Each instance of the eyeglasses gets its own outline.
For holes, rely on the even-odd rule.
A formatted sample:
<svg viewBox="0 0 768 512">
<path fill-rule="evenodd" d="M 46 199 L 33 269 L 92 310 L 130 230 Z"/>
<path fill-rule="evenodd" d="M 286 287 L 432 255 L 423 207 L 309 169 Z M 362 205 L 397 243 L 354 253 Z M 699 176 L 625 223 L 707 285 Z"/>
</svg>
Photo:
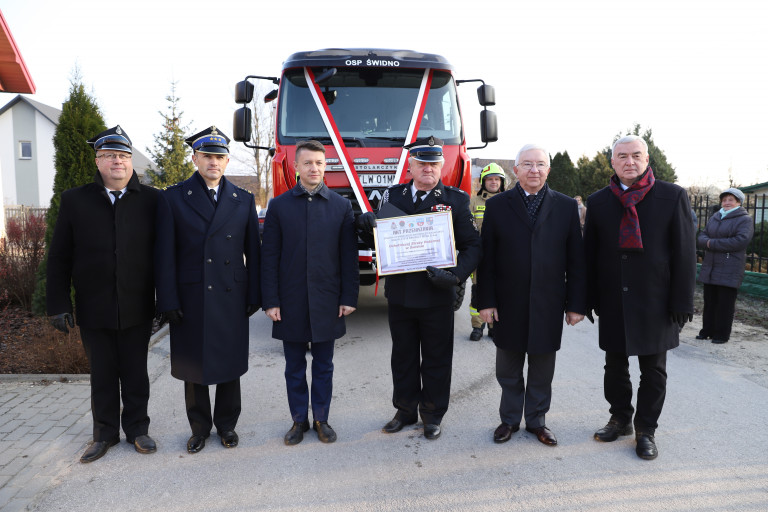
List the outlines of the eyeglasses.
<svg viewBox="0 0 768 512">
<path fill-rule="evenodd" d="M 528 171 L 533 170 L 534 166 L 540 171 L 544 171 L 549 168 L 549 164 L 542 162 L 537 162 L 537 163 L 526 161 L 516 166 L 522 169 Z"/>
<path fill-rule="evenodd" d="M 131 159 L 132 154 L 126 153 L 107 153 L 96 156 L 98 158 L 103 158 L 110 161 L 118 159 L 121 161 L 125 161 Z"/>
</svg>

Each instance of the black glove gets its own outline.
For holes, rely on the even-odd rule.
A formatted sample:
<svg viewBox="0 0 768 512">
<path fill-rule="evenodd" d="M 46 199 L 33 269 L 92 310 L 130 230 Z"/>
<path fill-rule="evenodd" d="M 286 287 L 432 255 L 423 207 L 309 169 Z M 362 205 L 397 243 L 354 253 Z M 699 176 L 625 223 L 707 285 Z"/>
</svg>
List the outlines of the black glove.
<svg viewBox="0 0 768 512">
<path fill-rule="evenodd" d="M 442 289 L 450 289 L 459 284 L 459 280 L 456 275 L 449 271 L 431 266 L 426 267 L 427 276 L 431 283 L 435 286 Z"/>
<path fill-rule="evenodd" d="M 180 324 L 184 315 L 181 309 L 177 309 L 175 310 L 171 310 L 163 313 L 166 318 L 168 322 L 175 325 Z"/>
<path fill-rule="evenodd" d="M 674 323 L 678 324 L 681 328 L 686 322 L 692 321 L 693 315 L 689 313 L 679 312 L 670 312 L 670 320 Z"/>
<path fill-rule="evenodd" d="M 476 290 L 477 286 L 476 284 L 472 284 L 471 288 L 470 305 L 472 308 L 477 309 L 476 304 Z"/>
<path fill-rule="evenodd" d="M 246 309 L 246 313 L 249 318 L 261 308 L 258 305 L 254 304 L 248 304 Z"/>
<path fill-rule="evenodd" d="M 372 212 L 365 212 L 358 216 L 356 220 L 356 227 L 357 229 L 366 233 L 372 233 L 374 227 L 376 227 L 377 220 L 375 214 Z"/>
<path fill-rule="evenodd" d="M 68 324 L 70 329 L 74 327 L 74 322 L 73 317 L 71 313 L 63 313 L 52 316 L 50 320 L 52 326 L 63 333 L 68 334 L 69 330 L 66 324 Z"/>
</svg>

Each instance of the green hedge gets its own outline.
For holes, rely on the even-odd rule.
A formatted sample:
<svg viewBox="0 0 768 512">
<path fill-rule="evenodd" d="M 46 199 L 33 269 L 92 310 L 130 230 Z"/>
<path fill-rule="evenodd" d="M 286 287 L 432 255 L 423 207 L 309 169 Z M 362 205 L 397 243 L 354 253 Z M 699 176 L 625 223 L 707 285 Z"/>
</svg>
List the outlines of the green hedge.
<svg viewBox="0 0 768 512">
<path fill-rule="evenodd" d="M 745 271 L 744 280 L 738 292 L 749 295 L 768 299 L 768 274 L 748 271 Z M 698 277 L 698 273 L 701 267 L 701 264 L 697 264 L 697 279 Z"/>
</svg>

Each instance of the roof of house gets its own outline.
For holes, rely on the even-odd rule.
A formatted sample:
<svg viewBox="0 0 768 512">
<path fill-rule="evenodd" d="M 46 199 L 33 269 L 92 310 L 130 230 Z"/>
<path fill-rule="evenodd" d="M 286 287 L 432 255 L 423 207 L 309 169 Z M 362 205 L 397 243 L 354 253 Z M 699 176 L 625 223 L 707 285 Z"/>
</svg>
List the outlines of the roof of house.
<svg viewBox="0 0 768 512">
<path fill-rule="evenodd" d="M 761 183 L 744 187 L 738 187 L 741 191 L 747 193 L 751 193 L 764 188 L 768 188 L 768 182 L 763 182 L 765 183 Z"/>
<path fill-rule="evenodd" d="M 14 98 L 2 107 L 0 109 L 0 116 L 8 110 L 9 110 L 19 102 L 23 102 L 28 104 L 39 112 L 54 124 L 58 124 L 58 119 L 61 114 L 61 110 L 41 103 L 26 97 L 19 94 Z"/>
<path fill-rule="evenodd" d="M 31 76 L 18 47 L 12 35 L 1 10 L 0 12 L 0 91 L 8 92 L 29 93 L 34 93 L 36 88 Z"/>
</svg>

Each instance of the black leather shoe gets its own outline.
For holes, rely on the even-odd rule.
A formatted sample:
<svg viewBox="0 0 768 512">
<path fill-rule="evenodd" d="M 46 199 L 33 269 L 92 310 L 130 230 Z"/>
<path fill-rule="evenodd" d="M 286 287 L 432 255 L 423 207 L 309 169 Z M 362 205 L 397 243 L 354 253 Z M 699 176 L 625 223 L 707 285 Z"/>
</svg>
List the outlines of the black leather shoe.
<svg viewBox="0 0 768 512">
<path fill-rule="evenodd" d="M 157 448 L 154 440 L 148 435 L 144 434 L 145 435 L 140 435 L 135 438 L 132 444 L 133 444 L 137 452 L 144 454 L 148 454 L 155 453 Z"/>
<path fill-rule="evenodd" d="M 109 441 L 93 441 L 89 447 L 84 452 L 80 459 L 80 463 L 90 463 L 100 458 L 106 454 L 109 448 L 119 443 L 119 437 Z"/>
<path fill-rule="evenodd" d="M 557 446 L 557 440 L 554 434 L 545 426 L 534 428 L 525 427 L 527 432 L 535 434 L 538 440 L 542 443 L 548 446 Z"/>
<path fill-rule="evenodd" d="M 440 437 L 441 433 L 441 429 L 440 425 L 434 424 L 424 424 L 424 434 L 425 438 L 431 440 L 435 440 Z"/>
<path fill-rule="evenodd" d="M 658 451 L 655 442 L 654 434 L 649 432 L 642 432 L 638 431 L 636 435 L 636 440 L 637 444 L 636 449 L 636 454 L 641 458 L 647 460 L 654 460 L 658 455 Z"/>
<path fill-rule="evenodd" d="M 630 423 L 622 423 L 612 417 L 607 424 L 602 428 L 595 432 L 593 439 L 604 442 L 611 442 L 616 440 L 620 436 L 632 435 L 634 429 Z"/>
<path fill-rule="evenodd" d="M 301 422 L 294 422 L 290 430 L 285 434 L 284 439 L 284 443 L 287 445 L 295 445 L 301 442 L 304 436 L 304 432 L 309 431 L 309 424 L 308 420 Z"/>
<path fill-rule="evenodd" d="M 698 335 L 694 338 L 697 340 L 704 340 L 708 339 L 708 336 L 702 335 Z"/>
<path fill-rule="evenodd" d="M 469 337 L 470 341 L 478 341 L 482 338 L 483 334 L 483 329 L 481 328 L 473 328 L 471 333 Z"/>
<path fill-rule="evenodd" d="M 332 443 L 337 440 L 337 436 L 335 432 L 331 426 L 325 421 L 314 421 L 313 428 L 317 433 L 319 440 L 324 443 Z"/>
<path fill-rule="evenodd" d="M 382 428 L 382 432 L 387 433 L 395 433 L 400 431 L 405 426 L 414 424 L 418 421 L 414 418 L 412 421 L 406 420 L 407 421 L 402 420 L 397 416 L 396 416 L 391 420 Z"/>
<path fill-rule="evenodd" d="M 205 446 L 205 440 L 209 437 L 209 433 L 208 435 L 192 435 L 188 440 L 187 445 L 187 449 L 188 453 L 192 454 L 197 453 L 202 450 Z"/>
<path fill-rule="evenodd" d="M 233 448 L 237 446 L 239 442 L 239 438 L 237 434 L 234 430 L 229 430 L 221 433 L 220 435 L 221 439 L 221 443 L 224 447 L 229 448 Z"/>
<path fill-rule="evenodd" d="M 728 342 L 728 340 L 714 339 L 712 339 L 711 343 L 716 344 L 723 344 Z"/>
<path fill-rule="evenodd" d="M 501 423 L 495 430 L 493 435 L 493 439 L 495 443 L 502 443 L 507 442 L 511 438 L 512 434 L 519 431 L 519 424 L 513 425 L 505 423 Z"/>
</svg>

